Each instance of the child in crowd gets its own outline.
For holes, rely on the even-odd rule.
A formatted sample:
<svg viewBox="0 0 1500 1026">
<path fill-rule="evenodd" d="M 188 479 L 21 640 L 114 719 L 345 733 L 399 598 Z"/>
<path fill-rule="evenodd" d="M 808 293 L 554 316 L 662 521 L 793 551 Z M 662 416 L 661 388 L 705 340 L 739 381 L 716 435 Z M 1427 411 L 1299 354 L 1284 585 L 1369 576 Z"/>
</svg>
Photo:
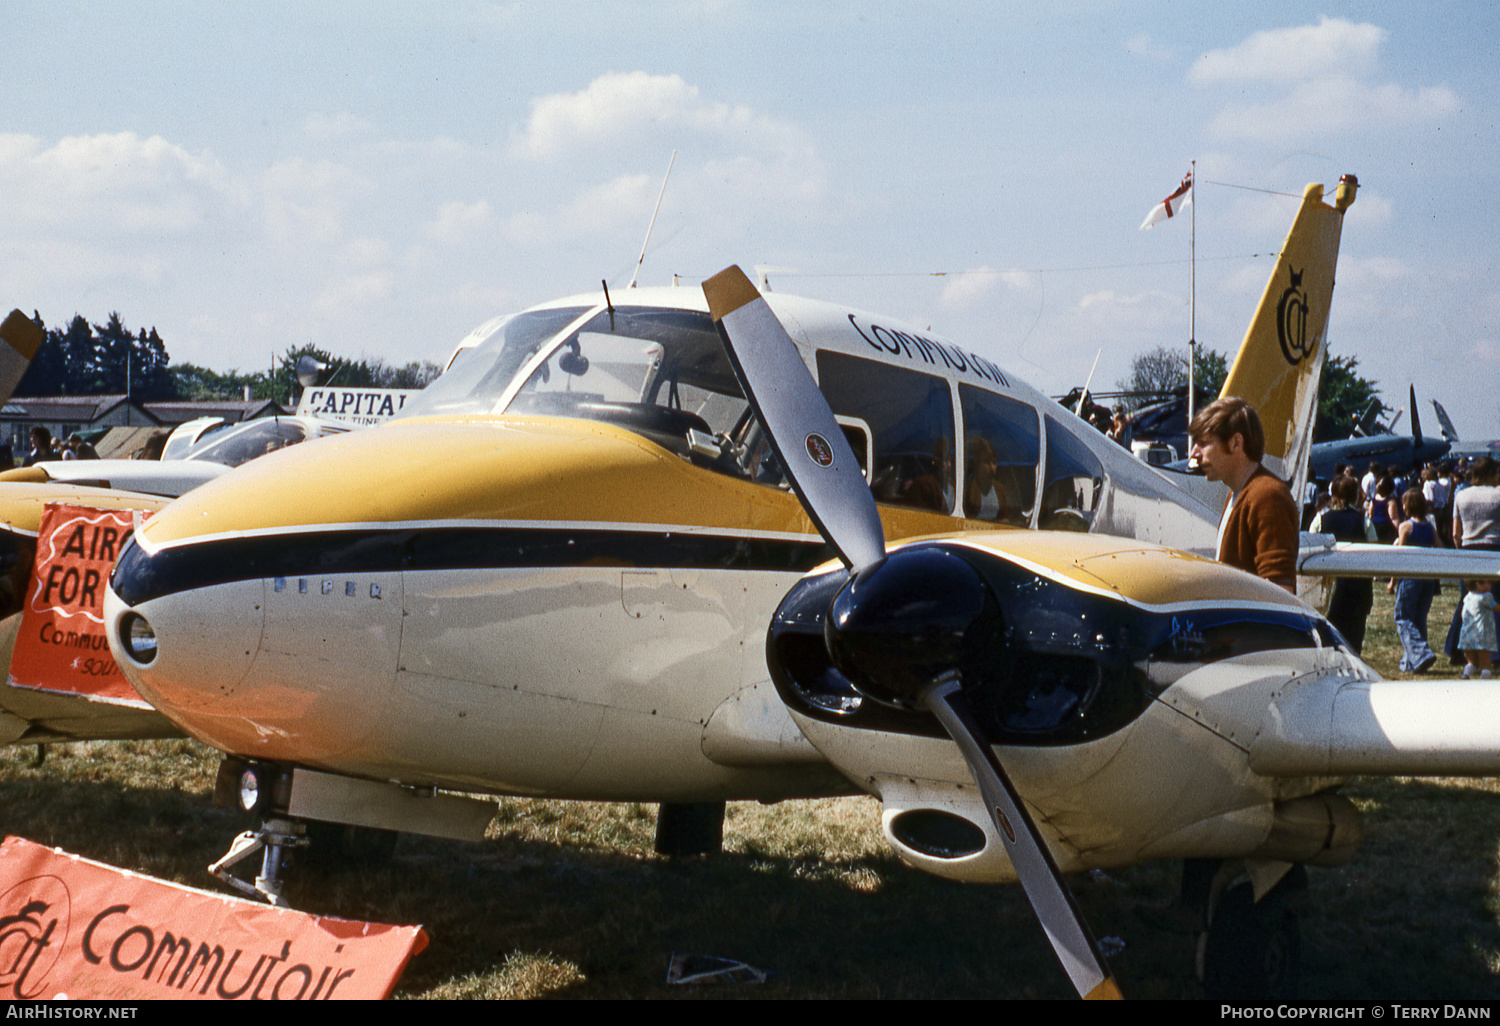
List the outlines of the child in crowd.
<svg viewBox="0 0 1500 1026">
<path fill-rule="evenodd" d="M 1492 678 L 1491 651 L 1495 649 L 1497 641 L 1495 611 L 1496 601 L 1491 591 L 1491 582 L 1487 580 L 1474 580 L 1469 583 L 1462 607 L 1462 618 L 1458 644 L 1464 655 L 1466 662 L 1462 675 L 1465 680 L 1476 676 L 1483 680 Z"/>
</svg>

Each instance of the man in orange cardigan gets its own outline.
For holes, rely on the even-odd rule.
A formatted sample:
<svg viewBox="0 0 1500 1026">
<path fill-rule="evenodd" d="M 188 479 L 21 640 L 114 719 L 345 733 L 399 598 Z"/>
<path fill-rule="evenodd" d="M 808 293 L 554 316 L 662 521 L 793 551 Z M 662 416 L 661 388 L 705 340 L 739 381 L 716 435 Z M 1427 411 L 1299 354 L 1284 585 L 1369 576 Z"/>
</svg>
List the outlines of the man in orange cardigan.
<svg viewBox="0 0 1500 1026">
<path fill-rule="evenodd" d="M 1217 555 L 1219 561 L 1257 575 L 1295 594 L 1295 562 L 1299 541 L 1299 518 L 1297 506 L 1286 484 L 1260 464 L 1264 454 L 1264 433 L 1257 413 L 1243 398 L 1225 396 L 1199 411 L 1189 426 L 1191 453 L 1209 481 L 1223 481 L 1232 491 L 1220 524 Z"/>
</svg>

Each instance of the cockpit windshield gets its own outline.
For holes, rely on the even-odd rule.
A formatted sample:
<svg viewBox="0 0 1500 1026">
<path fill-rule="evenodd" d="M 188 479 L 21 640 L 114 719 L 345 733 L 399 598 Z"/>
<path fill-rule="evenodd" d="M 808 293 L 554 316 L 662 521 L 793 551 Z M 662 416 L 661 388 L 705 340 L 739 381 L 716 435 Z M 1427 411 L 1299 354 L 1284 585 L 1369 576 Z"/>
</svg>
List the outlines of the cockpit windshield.
<svg viewBox="0 0 1500 1026">
<path fill-rule="evenodd" d="M 297 421 L 274 418 L 254 420 L 208 437 L 193 447 L 183 458 L 191 460 L 204 460 L 234 467 L 276 450 L 300 443 L 307 439 L 308 429 Z"/>
<path fill-rule="evenodd" d="M 530 375 L 507 408 L 507 412 L 589 417 L 593 406 L 647 405 L 687 413 L 705 422 L 699 429 L 711 434 L 731 431 L 747 407 L 712 320 L 702 312 L 642 307 L 619 307 L 601 311 L 562 341 Z"/>
<path fill-rule="evenodd" d="M 600 309 L 569 333 L 558 335 L 585 313 L 586 307 L 535 311 L 508 318 L 485 342 L 459 353 L 449 371 L 404 409 L 401 416 L 500 412 L 597 420 L 624 426 L 693 461 L 739 476 L 761 477 L 747 463 L 748 437 L 755 434 L 752 416 L 710 316 L 700 311 L 631 306 Z"/>
<path fill-rule="evenodd" d="M 482 342 L 459 351 L 444 374 L 406 404 L 398 417 L 452 414 L 497 414 L 500 400 L 520 369 L 560 332 L 588 310 L 584 305 L 527 312 L 506 317 Z"/>
</svg>

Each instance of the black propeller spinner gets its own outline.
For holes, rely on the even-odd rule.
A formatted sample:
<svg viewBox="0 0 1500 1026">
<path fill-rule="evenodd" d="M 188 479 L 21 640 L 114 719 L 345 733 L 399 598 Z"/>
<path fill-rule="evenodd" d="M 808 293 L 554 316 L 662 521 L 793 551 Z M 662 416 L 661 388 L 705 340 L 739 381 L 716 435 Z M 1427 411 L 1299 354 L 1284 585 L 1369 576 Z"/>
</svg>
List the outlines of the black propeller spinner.
<svg viewBox="0 0 1500 1026">
<path fill-rule="evenodd" d="M 825 620 L 824 641 L 834 665 L 866 698 L 912 711 L 923 707 L 923 695 L 936 681 L 973 665 L 983 651 L 983 637 L 996 635 L 1004 626 L 999 604 L 977 570 L 962 557 L 942 547 L 923 547 L 895 551 L 883 560 L 854 573 L 834 597 Z"/>
</svg>

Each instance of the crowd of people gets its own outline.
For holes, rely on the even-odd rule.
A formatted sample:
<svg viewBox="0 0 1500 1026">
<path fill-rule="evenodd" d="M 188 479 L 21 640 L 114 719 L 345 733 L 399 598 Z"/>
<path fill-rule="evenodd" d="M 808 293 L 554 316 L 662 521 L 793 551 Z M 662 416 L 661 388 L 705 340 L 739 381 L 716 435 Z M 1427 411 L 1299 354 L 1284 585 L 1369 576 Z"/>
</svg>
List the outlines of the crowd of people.
<svg viewBox="0 0 1500 1026">
<path fill-rule="evenodd" d="M 1486 456 L 1470 461 L 1462 459 L 1426 466 L 1416 475 L 1372 462 L 1360 478 L 1355 468 L 1341 464 L 1325 488 L 1311 482 L 1304 498 L 1303 523 L 1310 532 L 1334 535 L 1337 540 L 1423 547 L 1441 546 L 1500 551 L 1500 463 Z M 1456 665 L 1463 664 L 1463 677 L 1491 678 L 1496 652 L 1495 602 L 1488 581 L 1461 581 L 1458 607 L 1440 650 Z M 1400 670 L 1423 674 L 1439 660 L 1428 639 L 1428 616 L 1440 583 L 1430 579 L 1400 579 L 1386 585 L 1396 595 L 1394 619 L 1403 652 Z M 1362 651 L 1366 622 L 1374 598 L 1369 580 L 1339 579 L 1335 582 L 1327 616 L 1357 652 Z"/>
<path fill-rule="evenodd" d="M 40 462 L 55 460 L 94 459 L 99 458 L 94 446 L 76 432 L 72 433 L 66 441 L 59 437 L 54 437 L 46 427 L 38 425 L 31 428 L 29 434 L 30 446 L 21 465 L 30 466 Z M 0 454 L 0 461 L 11 454 L 6 444 Z M 7 468 L 15 463 L 12 455 L 8 463 L 0 463 L 0 467 Z"/>
</svg>

